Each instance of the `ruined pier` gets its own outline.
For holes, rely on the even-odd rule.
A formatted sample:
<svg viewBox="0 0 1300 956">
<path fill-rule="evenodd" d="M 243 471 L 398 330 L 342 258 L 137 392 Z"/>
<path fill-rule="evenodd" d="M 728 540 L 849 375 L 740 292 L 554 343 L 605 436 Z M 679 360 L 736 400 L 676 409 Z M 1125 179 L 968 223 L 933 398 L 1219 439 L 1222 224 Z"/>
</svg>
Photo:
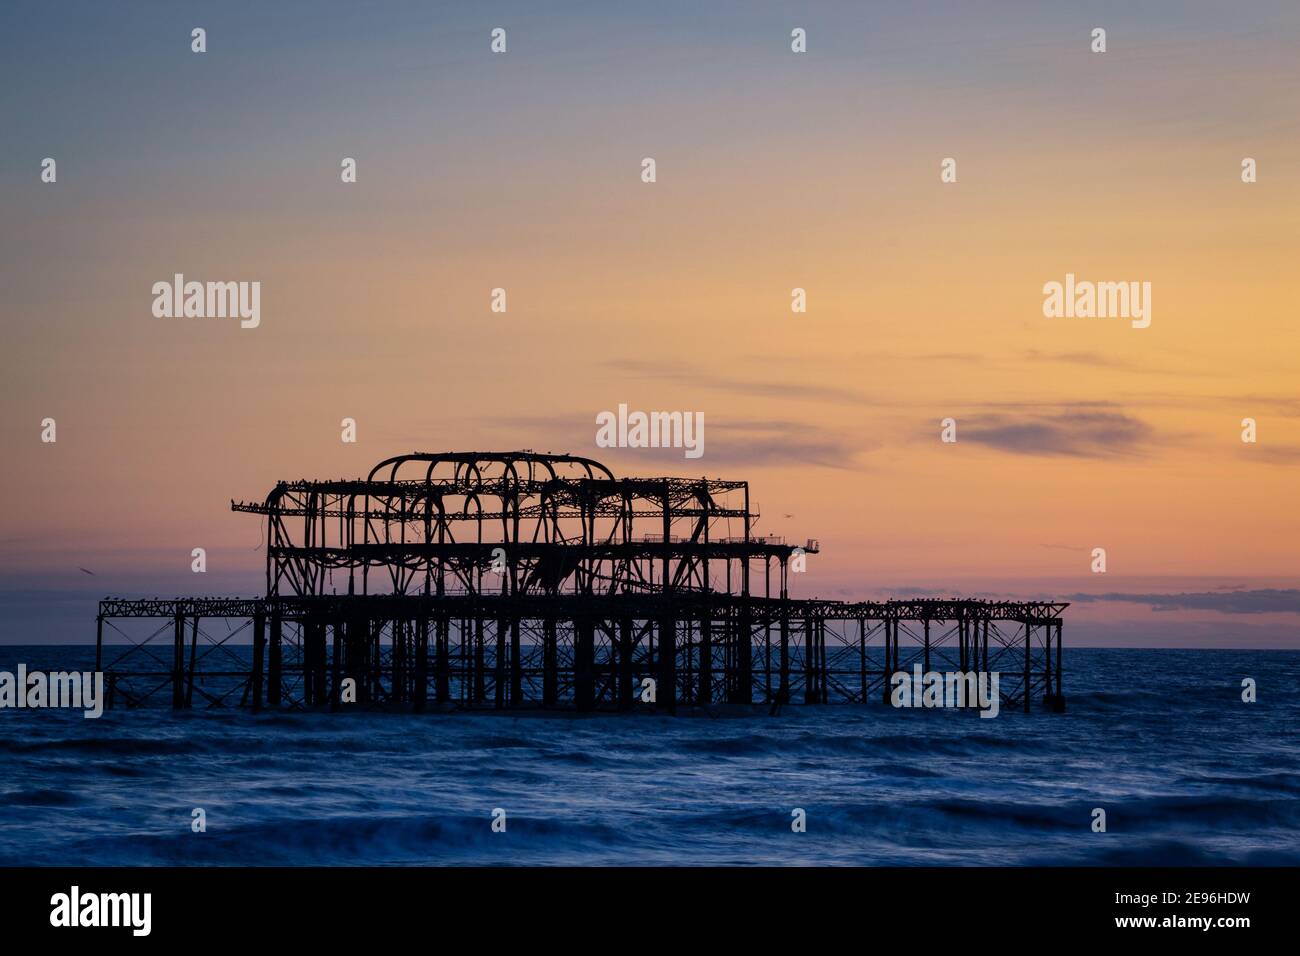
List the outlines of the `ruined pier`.
<svg viewBox="0 0 1300 956">
<path fill-rule="evenodd" d="M 848 602 L 789 598 L 789 579 L 820 546 L 755 535 L 747 481 L 616 477 L 599 461 L 566 455 L 473 452 L 404 455 L 379 463 L 365 479 L 279 482 L 262 502 L 231 502 L 231 506 L 266 519 L 266 595 L 254 598 L 106 599 L 98 605 L 96 663 L 110 684 L 110 706 L 223 707 L 312 709 L 369 708 L 411 710 L 534 709 L 678 711 L 682 707 L 890 702 L 891 676 L 900 671 L 999 672 L 1003 707 L 1063 706 L 1061 659 L 1062 603 L 937 599 Z"/>
</svg>

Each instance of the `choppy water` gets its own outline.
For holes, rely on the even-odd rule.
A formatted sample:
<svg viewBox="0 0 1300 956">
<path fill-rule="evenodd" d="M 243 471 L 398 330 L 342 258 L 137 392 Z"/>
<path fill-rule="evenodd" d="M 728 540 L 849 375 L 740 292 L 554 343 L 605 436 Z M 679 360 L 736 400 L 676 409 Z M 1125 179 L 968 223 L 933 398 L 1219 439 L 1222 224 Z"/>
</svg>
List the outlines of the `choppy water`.
<svg viewBox="0 0 1300 956">
<path fill-rule="evenodd" d="M 0 711 L 0 864 L 1120 864 L 1300 864 L 1300 652 L 1065 649 L 1066 714 L 1007 712 L 989 721 L 971 713 L 846 706 L 789 707 L 775 719 L 762 711 L 672 717 L 647 715 L 253 714 L 237 711 L 114 711 L 95 721 L 67 711 Z M 0 648 L 0 667 L 78 667 L 94 660 L 91 648 Z M 1242 677 L 1259 682 L 1258 703 L 1240 702 Z M 1108 833 L 1091 832 L 1092 808 L 1107 809 Z M 791 832 L 791 808 L 807 810 L 807 833 Z M 207 833 L 191 833 L 191 810 L 206 810 Z M 491 812 L 506 809 L 506 834 L 491 832 Z"/>
</svg>

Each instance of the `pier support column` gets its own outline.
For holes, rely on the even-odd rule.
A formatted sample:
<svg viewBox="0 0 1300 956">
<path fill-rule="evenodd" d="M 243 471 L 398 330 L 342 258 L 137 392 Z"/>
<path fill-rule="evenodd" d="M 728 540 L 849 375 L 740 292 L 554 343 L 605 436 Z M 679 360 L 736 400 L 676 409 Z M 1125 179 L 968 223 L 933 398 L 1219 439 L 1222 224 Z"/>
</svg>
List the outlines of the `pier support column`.
<svg viewBox="0 0 1300 956">
<path fill-rule="evenodd" d="M 556 625 L 555 617 L 547 616 L 543 622 L 542 676 L 543 680 L 543 705 L 546 709 L 555 707 L 558 701 L 558 655 Z"/>
<path fill-rule="evenodd" d="M 732 702 L 747 705 L 752 703 L 752 619 L 749 604 L 745 601 L 740 610 L 736 636 L 735 675 L 735 694 Z"/>
<path fill-rule="evenodd" d="M 475 632 L 472 618 L 466 617 L 459 620 L 460 677 L 459 700 L 462 704 L 473 704 L 473 691 Z"/>
<path fill-rule="evenodd" d="M 816 702 L 821 703 L 827 702 L 827 667 L 825 641 L 825 621 L 819 617 L 813 619 L 814 635 L 816 694 Z"/>
<path fill-rule="evenodd" d="M 270 620 L 270 633 L 268 651 L 267 693 L 267 704 L 271 706 L 277 706 L 281 703 L 282 683 L 282 621 L 278 611 L 272 614 Z"/>
<path fill-rule="evenodd" d="M 783 601 L 781 610 L 779 651 L 777 704 L 782 705 L 789 703 L 790 696 L 789 667 L 789 613 L 788 604 Z"/>
<path fill-rule="evenodd" d="M 1055 625 L 1056 637 L 1056 659 L 1055 663 L 1056 671 L 1056 683 L 1057 705 L 1059 710 L 1064 710 L 1064 699 L 1062 687 L 1062 622 L 1057 621 Z"/>
<path fill-rule="evenodd" d="M 315 650 L 311 625 L 302 619 L 299 623 L 300 635 L 302 672 L 302 685 L 303 703 L 305 707 L 311 707 L 315 701 Z"/>
<path fill-rule="evenodd" d="M 332 632 L 331 683 L 330 704 L 332 710 L 337 710 L 341 701 L 341 695 L 342 665 L 344 653 L 344 625 L 341 620 L 336 619 L 329 625 Z"/>
<path fill-rule="evenodd" d="M 494 704 L 497 709 L 503 709 L 505 705 L 506 678 L 505 671 L 508 623 L 505 619 L 499 619 L 497 623 L 497 628 L 494 665 L 493 669 L 494 677 Z"/>
<path fill-rule="evenodd" d="M 429 620 L 426 615 L 422 615 L 416 620 L 414 637 L 415 647 L 415 671 L 412 702 L 415 712 L 422 713 L 426 709 L 428 685 L 428 654 Z"/>
<path fill-rule="evenodd" d="M 303 697 L 305 706 L 314 706 L 319 703 L 317 692 L 317 683 L 320 664 L 318 660 L 318 641 L 317 624 L 309 621 L 300 622 L 302 649 L 303 671 Z"/>
<path fill-rule="evenodd" d="M 665 615 L 660 621 L 657 691 L 656 697 L 658 705 L 664 708 L 667 713 L 672 714 L 676 713 L 677 695 L 676 681 L 677 647 L 676 620 L 670 615 Z"/>
<path fill-rule="evenodd" d="M 191 619 L 190 655 L 186 680 L 185 705 L 186 709 L 192 708 L 193 702 L 193 694 L 197 659 L 198 615 Z"/>
<path fill-rule="evenodd" d="M 712 661 L 713 650 L 712 641 L 712 620 L 707 608 L 700 623 L 700 641 L 698 675 L 698 691 L 696 697 L 696 703 L 707 706 L 712 703 L 712 678 L 713 674 Z"/>
<path fill-rule="evenodd" d="M 867 698 L 868 681 L 867 674 L 866 629 L 865 619 L 858 619 L 860 667 L 860 703 L 867 703 Z"/>
<path fill-rule="evenodd" d="M 520 622 L 519 617 L 514 617 L 510 623 L 510 706 L 519 707 L 523 702 Z"/>
<path fill-rule="evenodd" d="M 264 650 L 266 642 L 266 620 L 263 612 L 255 612 L 253 619 L 253 655 L 250 692 L 254 711 L 261 710 L 263 685 L 263 666 Z"/>
<path fill-rule="evenodd" d="M 1052 659 L 1053 627 L 1049 622 L 1043 628 L 1045 654 L 1044 655 L 1044 704 L 1050 706 L 1053 701 L 1053 674 Z"/>
<path fill-rule="evenodd" d="M 1060 713 L 1064 711 L 1065 704 L 1061 680 L 1061 634 L 1062 622 L 1058 619 L 1044 624 L 1045 634 L 1045 687 L 1044 704 L 1051 712 Z M 1055 639 L 1055 660 L 1053 663 L 1053 639 Z"/>
<path fill-rule="evenodd" d="M 619 643 L 618 710 L 623 711 L 632 710 L 634 697 L 633 658 L 634 654 L 633 631 L 633 621 L 624 617 L 619 624 Z"/>
<path fill-rule="evenodd" d="M 347 619 L 345 632 L 344 673 L 344 681 L 352 680 L 355 693 L 355 703 L 365 704 L 370 701 L 371 678 L 369 662 L 371 647 L 369 618 L 360 614 L 353 614 Z"/>
<path fill-rule="evenodd" d="M 988 671 L 989 665 L 988 643 L 989 629 L 989 621 L 987 618 L 982 621 L 982 647 L 981 651 L 982 663 L 982 670 Z"/>
<path fill-rule="evenodd" d="M 740 610 L 740 631 L 736 636 L 736 704 L 754 704 L 754 645 L 749 642 L 754 639 L 754 621 L 750 614 L 749 601 L 745 601 Z"/>
<path fill-rule="evenodd" d="M 575 708 L 580 711 L 591 711 L 595 704 L 594 641 L 594 622 L 580 618 L 574 621 L 574 661 L 573 665 L 574 699 Z"/>
<path fill-rule="evenodd" d="M 923 622 L 923 654 L 924 658 L 923 665 L 923 674 L 928 674 L 931 669 L 931 651 L 930 628 L 930 619 L 926 618 Z"/>
<path fill-rule="evenodd" d="M 817 654 L 815 622 L 810 618 L 805 618 L 803 622 L 804 636 L 804 670 L 805 688 L 804 703 L 818 703 L 817 678 Z"/>
<path fill-rule="evenodd" d="M 772 620 L 770 610 L 765 608 L 763 615 L 764 690 L 764 702 L 770 706 L 773 701 L 772 666 Z"/>
<path fill-rule="evenodd" d="M 961 619 L 962 641 L 962 650 L 960 671 L 964 674 L 978 671 L 979 656 L 978 637 L 978 623 L 970 618 L 963 612 Z M 973 697 L 968 697 L 965 704 L 969 708 L 979 708 L 978 693 Z"/>
<path fill-rule="evenodd" d="M 371 678 L 370 682 L 371 690 L 370 701 L 379 702 L 383 699 L 382 670 L 382 632 L 384 628 L 383 618 L 367 618 L 367 632 L 369 639 L 367 645 Z"/>
<path fill-rule="evenodd" d="M 883 702 L 887 705 L 891 704 L 891 679 L 895 658 L 894 649 L 894 643 L 896 639 L 895 628 L 895 623 L 891 617 L 884 620 L 884 652 L 882 668 L 882 694 Z"/>
<path fill-rule="evenodd" d="M 473 682 L 472 699 L 474 703 L 483 703 L 486 699 L 485 625 L 481 616 L 474 621 Z"/>
<path fill-rule="evenodd" d="M 185 617 L 178 612 L 174 618 L 174 638 L 172 674 L 172 709 L 182 709 L 184 705 L 184 689 L 183 685 L 184 671 L 184 652 L 185 646 L 184 633 Z"/>
<path fill-rule="evenodd" d="M 1031 712 L 1031 680 L 1032 676 L 1031 665 L 1032 626 L 1027 619 L 1024 623 L 1024 638 L 1023 709 L 1026 714 Z"/>
<path fill-rule="evenodd" d="M 313 642 L 315 650 L 315 685 L 314 702 L 317 707 L 327 703 L 328 686 L 327 677 L 327 641 L 326 624 L 315 621 Z"/>
<path fill-rule="evenodd" d="M 405 621 L 394 618 L 390 623 L 391 631 L 391 688 L 390 699 L 392 703 L 399 705 L 406 699 L 406 684 L 408 677 L 407 646 L 407 631 Z"/>
<path fill-rule="evenodd" d="M 439 705 L 446 704 L 450 698 L 450 691 L 449 678 L 450 672 L 449 649 L 449 618 L 445 615 L 440 614 L 437 619 L 436 626 L 435 666 L 436 678 L 435 699 Z"/>
</svg>

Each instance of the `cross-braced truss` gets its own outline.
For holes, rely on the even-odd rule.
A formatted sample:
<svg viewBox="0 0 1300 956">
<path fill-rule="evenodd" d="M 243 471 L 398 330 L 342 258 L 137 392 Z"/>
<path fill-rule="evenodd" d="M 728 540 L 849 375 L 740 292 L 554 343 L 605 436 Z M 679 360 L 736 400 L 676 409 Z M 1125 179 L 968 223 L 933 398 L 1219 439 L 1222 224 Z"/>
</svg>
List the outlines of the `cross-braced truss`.
<svg viewBox="0 0 1300 956">
<path fill-rule="evenodd" d="M 889 701 L 892 677 L 899 671 L 998 671 L 1003 704 L 1061 703 L 1061 603 L 924 600 L 851 603 L 788 598 L 788 577 L 819 545 L 755 536 L 747 482 L 672 478 L 617 478 L 599 462 L 577 457 L 516 452 L 405 455 L 382 462 L 363 480 L 279 482 L 262 503 L 232 502 L 232 509 L 266 517 L 266 597 L 104 600 L 99 609 L 98 661 L 109 677 L 110 700 L 134 707 L 170 690 L 173 706 L 338 707 L 347 702 L 361 706 L 628 709 L 649 704 L 672 712 L 679 705 L 815 703 Z M 126 643 L 104 642 L 107 629 Z"/>
</svg>

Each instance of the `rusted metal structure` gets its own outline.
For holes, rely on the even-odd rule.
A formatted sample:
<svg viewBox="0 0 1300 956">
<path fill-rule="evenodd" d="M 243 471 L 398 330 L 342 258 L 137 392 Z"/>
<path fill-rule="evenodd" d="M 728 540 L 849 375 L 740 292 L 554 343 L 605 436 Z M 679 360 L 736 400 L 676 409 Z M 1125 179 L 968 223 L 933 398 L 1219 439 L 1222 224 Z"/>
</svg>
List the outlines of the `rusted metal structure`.
<svg viewBox="0 0 1300 956">
<path fill-rule="evenodd" d="M 889 699 L 890 677 L 899 670 L 1000 671 L 1003 703 L 1030 709 L 1034 697 L 1061 706 L 1061 603 L 928 600 L 850 603 L 789 598 L 788 584 L 819 544 L 757 536 L 747 481 L 620 477 L 590 458 L 526 452 L 407 454 L 380 462 L 365 479 L 280 482 L 261 503 L 231 501 L 233 510 L 261 515 L 266 521 L 266 595 L 251 599 L 103 600 L 98 615 L 97 664 L 108 676 L 113 704 L 140 705 L 170 693 L 172 706 L 377 707 L 412 710 L 481 708 L 658 709 L 872 701 Z M 105 642 L 106 628 L 126 641 Z"/>
</svg>

